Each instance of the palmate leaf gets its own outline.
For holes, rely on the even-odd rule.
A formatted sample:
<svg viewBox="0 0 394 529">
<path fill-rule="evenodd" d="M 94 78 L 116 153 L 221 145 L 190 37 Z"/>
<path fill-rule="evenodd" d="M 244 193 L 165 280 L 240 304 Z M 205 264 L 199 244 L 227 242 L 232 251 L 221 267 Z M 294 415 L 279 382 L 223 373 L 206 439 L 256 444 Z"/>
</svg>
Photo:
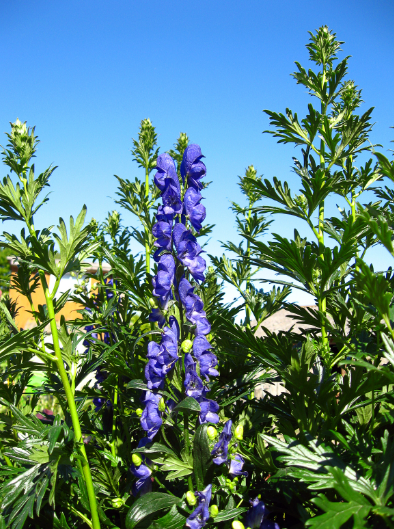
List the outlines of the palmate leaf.
<svg viewBox="0 0 394 529">
<path fill-rule="evenodd" d="M 138 523 L 149 515 L 153 513 L 171 508 L 175 505 L 180 504 L 182 500 L 172 495 L 156 492 L 152 492 L 146 494 L 138 499 L 132 506 L 128 512 L 126 519 L 126 529 L 133 529 Z"/>
</svg>

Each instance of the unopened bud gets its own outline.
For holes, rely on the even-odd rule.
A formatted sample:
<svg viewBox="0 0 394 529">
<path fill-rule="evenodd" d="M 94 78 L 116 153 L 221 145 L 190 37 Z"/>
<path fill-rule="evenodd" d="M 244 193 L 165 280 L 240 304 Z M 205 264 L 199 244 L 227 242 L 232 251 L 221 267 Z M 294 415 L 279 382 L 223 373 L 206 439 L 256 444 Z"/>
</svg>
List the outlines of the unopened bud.
<svg viewBox="0 0 394 529">
<path fill-rule="evenodd" d="M 206 337 L 206 339 L 210 342 L 213 338 L 213 336 L 210 332 Z"/>
<path fill-rule="evenodd" d="M 243 436 L 244 430 L 243 426 L 240 424 L 235 428 L 234 437 L 238 440 L 243 440 Z"/>
<path fill-rule="evenodd" d="M 186 499 L 190 507 L 196 505 L 197 501 L 197 499 L 194 493 L 195 492 L 189 491 L 186 494 Z"/>
<path fill-rule="evenodd" d="M 162 397 L 159 402 L 158 407 L 159 411 L 164 412 L 165 410 L 165 402 L 164 397 Z"/>
<path fill-rule="evenodd" d="M 232 528 L 235 529 L 245 529 L 243 523 L 239 521 L 236 520 L 232 522 Z"/>
<path fill-rule="evenodd" d="M 136 415 L 139 417 L 141 417 L 143 412 L 144 411 L 140 408 L 139 408 L 135 410 Z"/>
<path fill-rule="evenodd" d="M 124 503 L 122 498 L 115 498 L 111 500 L 111 501 L 113 508 L 118 509 L 122 507 Z"/>
<path fill-rule="evenodd" d="M 254 391 L 252 391 L 248 397 L 249 400 L 253 400 L 255 396 Z"/>
<path fill-rule="evenodd" d="M 215 439 L 217 435 L 217 431 L 215 427 L 211 426 L 210 425 L 207 429 L 207 435 L 210 440 L 214 440 Z"/>
<path fill-rule="evenodd" d="M 193 342 L 191 340 L 187 339 L 183 341 L 181 345 L 182 351 L 185 353 L 189 353 L 193 346 Z"/>
<path fill-rule="evenodd" d="M 214 504 L 210 506 L 210 514 L 213 518 L 218 515 L 219 511 L 218 506 Z"/>
<path fill-rule="evenodd" d="M 135 453 L 133 454 L 132 455 L 132 461 L 136 467 L 139 467 L 141 465 L 142 461 L 142 459 L 139 454 Z"/>
<path fill-rule="evenodd" d="M 158 308 L 159 306 L 158 302 L 156 298 L 150 298 L 149 301 L 150 306 L 153 308 Z"/>
</svg>

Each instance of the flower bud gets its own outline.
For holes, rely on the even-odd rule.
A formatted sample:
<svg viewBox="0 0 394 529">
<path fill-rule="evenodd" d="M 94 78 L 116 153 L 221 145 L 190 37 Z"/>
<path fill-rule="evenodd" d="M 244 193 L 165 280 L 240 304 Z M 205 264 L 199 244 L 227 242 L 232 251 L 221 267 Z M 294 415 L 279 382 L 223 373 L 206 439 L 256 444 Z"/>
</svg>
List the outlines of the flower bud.
<svg viewBox="0 0 394 529">
<path fill-rule="evenodd" d="M 158 407 L 158 408 L 160 412 L 164 412 L 165 410 L 165 402 L 164 397 L 162 397 L 159 402 Z"/>
<path fill-rule="evenodd" d="M 140 408 L 139 408 L 135 410 L 136 415 L 139 417 L 141 417 L 143 412 L 144 411 Z"/>
<path fill-rule="evenodd" d="M 210 332 L 206 337 L 206 339 L 210 342 L 213 338 L 213 336 Z"/>
<path fill-rule="evenodd" d="M 192 348 L 193 344 L 193 343 L 191 340 L 187 339 L 183 341 L 181 345 L 182 351 L 185 353 L 189 353 Z"/>
<path fill-rule="evenodd" d="M 253 400 L 255 396 L 254 391 L 252 391 L 248 397 L 249 400 Z"/>
<path fill-rule="evenodd" d="M 244 430 L 243 425 L 239 424 L 235 429 L 234 436 L 237 440 L 243 440 L 243 436 Z"/>
<path fill-rule="evenodd" d="M 132 455 L 132 461 L 136 467 L 139 467 L 141 465 L 142 461 L 142 459 L 139 454 L 135 453 L 133 454 Z"/>
<path fill-rule="evenodd" d="M 149 301 L 150 306 L 153 308 L 158 308 L 159 306 L 158 302 L 156 298 L 150 298 Z"/>
<path fill-rule="evenodd" d="M 197 501 L 197 499 L 194 493 L 195 492 L 193 492 L 189 490 L 186 494 L 186 499 L 190 507 L 196 505 Z"/>
<path fill-rule="evenodd" d="M 210 425 L 207 429 L 207 435 L 210 440 L 214 440 L 217 436 L 217 431 L 215 427 L 211 426 Z"/>
<path fill-rule="evenodd" d="M 218 515 L 219 511 L 218 506 L 214 504 L 210 506 L 210 514 L 212 518 L 213 518 Z"/>
<path fill-rule="evenodd" d="M 111 500 L 111 501 L 113 508 L 118 509 L 122 507 L 124 503 L 122 498 L 115 498 Z"/>
<path fill-rule="evenodd" d="M 242 522 L 235 520 L 232 523 L 232 528 L 235 529 L 245 529 L 245 528 Z"/>
</svg>

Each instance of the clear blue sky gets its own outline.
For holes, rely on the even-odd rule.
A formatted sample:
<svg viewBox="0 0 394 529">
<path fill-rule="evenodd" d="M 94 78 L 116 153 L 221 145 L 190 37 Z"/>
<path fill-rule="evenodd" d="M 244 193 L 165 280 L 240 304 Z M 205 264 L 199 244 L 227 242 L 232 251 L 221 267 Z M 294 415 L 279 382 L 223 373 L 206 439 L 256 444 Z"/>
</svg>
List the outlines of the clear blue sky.
<svg viewBox="0 0 394 529">
<path fill-rule="evenodd" d="M 251 163 L 266 177 L 276 176 L 293 184 L 295 180 L 289 169 L 294 149 L 277 144 L 273 138 L 261 133 L 269 125 L 263 109 L 283 111 L 287 106 L 304 115 L 309 98 L 290 76 L 296 60 L 307 66 L 307 33 L 326 23 L 344 43 L 344 53 L 351 56 L 349 74 L 363 90 L 364 110 L 375 105 L 374 119 L 376 123 L 371 139 L 388 149 L 394 136 L 393 88 L 394 84 L 393 51 L 394 2 L 390 0 L 346 0 L 325 2 L 284 0 L 275 2 L 222 0 L 178 1 L 91 0 L 45 1 L 0 0 L 1 73 L 0 96 L 0 131 L 8 131 L 8 123 L 18 118 L 35 126 L 41 141 L 36 162 L 37 169 L 42 170 L 51 163 L 59 166 L 51 181 L 51 199 L 35 221 L 38 228 L 55 223 L 60 215 L 77 214 L 84 202 L 88 207 L 88 216 L 101 220 L 113 208 L 116 188 L 114 174 L 130 179 L 140 173 L 130 154 L 132 136 L 136 137 L 141 119 L 150 117 L 157 130 L 162 151 L 170 149 L 181 131 L 187 132 L 193 142 L 200 144 L 206 157 L 209 179 L 214 182 L 206 193 L 207 221 L 217 224 L 208 250 L 220 254 L 219 240 L 235 239 L 235 221 L 229 209 L 229 200 L 238 200 L 237 177 Z M 275 230 L 289 236 L 295 223 L 286 219 L 276 221 Z M 374 256 L 376 267 L 388 265 L 389 260 L 383 251 Z M 11 232 L 17 227 L 9 222 L 3 226 Z M 132 218 L 125 213 L 124 222 L 129 224 Z"/>
</svg>

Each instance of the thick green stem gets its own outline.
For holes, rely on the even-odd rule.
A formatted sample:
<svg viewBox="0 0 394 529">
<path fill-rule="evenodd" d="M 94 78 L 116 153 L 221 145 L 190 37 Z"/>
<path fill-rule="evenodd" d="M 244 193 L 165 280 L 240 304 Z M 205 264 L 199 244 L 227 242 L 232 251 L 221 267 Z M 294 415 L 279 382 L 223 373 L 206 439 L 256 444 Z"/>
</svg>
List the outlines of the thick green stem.
<svg viewBox="0 0 394 529">
<path fill-rule="evenodd" d="M 190 441 L 188 425 L 188 417 L 186 413 L 184 415 L 184 430 L 185 448 L 186 456 L 187 460 L 190 454 Z M 194 489 L 191 475 L 189 475 L 187 479 L 189 488 L 190 491 L 194 491 Z"/>
<path fill-rule="evenodd" d="M 250 325 L 252 314 L 250 307 L 248 303 L 246 303 L 245 308 L 246 313 L 246 317 L 245 324 L 250 326 Z M 250 252 L 250 242 L 248 239 L 247 243 L 247 247 L 246 252 L 248 262 L 249 264 Z M 249 205 L 248 218 L 249 225 L 250 227 L 251 211 L 252 205 L 250 199 L 249 201 Z M 246 291 L 249 292 L 250 287 L 250 283 L 249 279 L 246 283 Z"/>
<path fill-rule="evenodd" d="M 74 397 L 64 365 L 59 342 L 58 330 L 56 325 L 54 308 L 53 303 L 53 298 L 49 291 L 44 271 L 40 271 L 39 273 L 45 296 L 53 341 L 53 345 L 57 361 L 56 362 L 59 374 L 63 384 L 75 435 L 76 442 L 79 444 L 80 450 L 83 457 L 82 470 L 87 490 L 90 505 L 92 520 L 92 525 L 93 529 L 100 529 L 100 523 L 98 514 L 96 498 L 93 483 L 92 477 L 82 436 L 82 433 Z"/>
</svg>

